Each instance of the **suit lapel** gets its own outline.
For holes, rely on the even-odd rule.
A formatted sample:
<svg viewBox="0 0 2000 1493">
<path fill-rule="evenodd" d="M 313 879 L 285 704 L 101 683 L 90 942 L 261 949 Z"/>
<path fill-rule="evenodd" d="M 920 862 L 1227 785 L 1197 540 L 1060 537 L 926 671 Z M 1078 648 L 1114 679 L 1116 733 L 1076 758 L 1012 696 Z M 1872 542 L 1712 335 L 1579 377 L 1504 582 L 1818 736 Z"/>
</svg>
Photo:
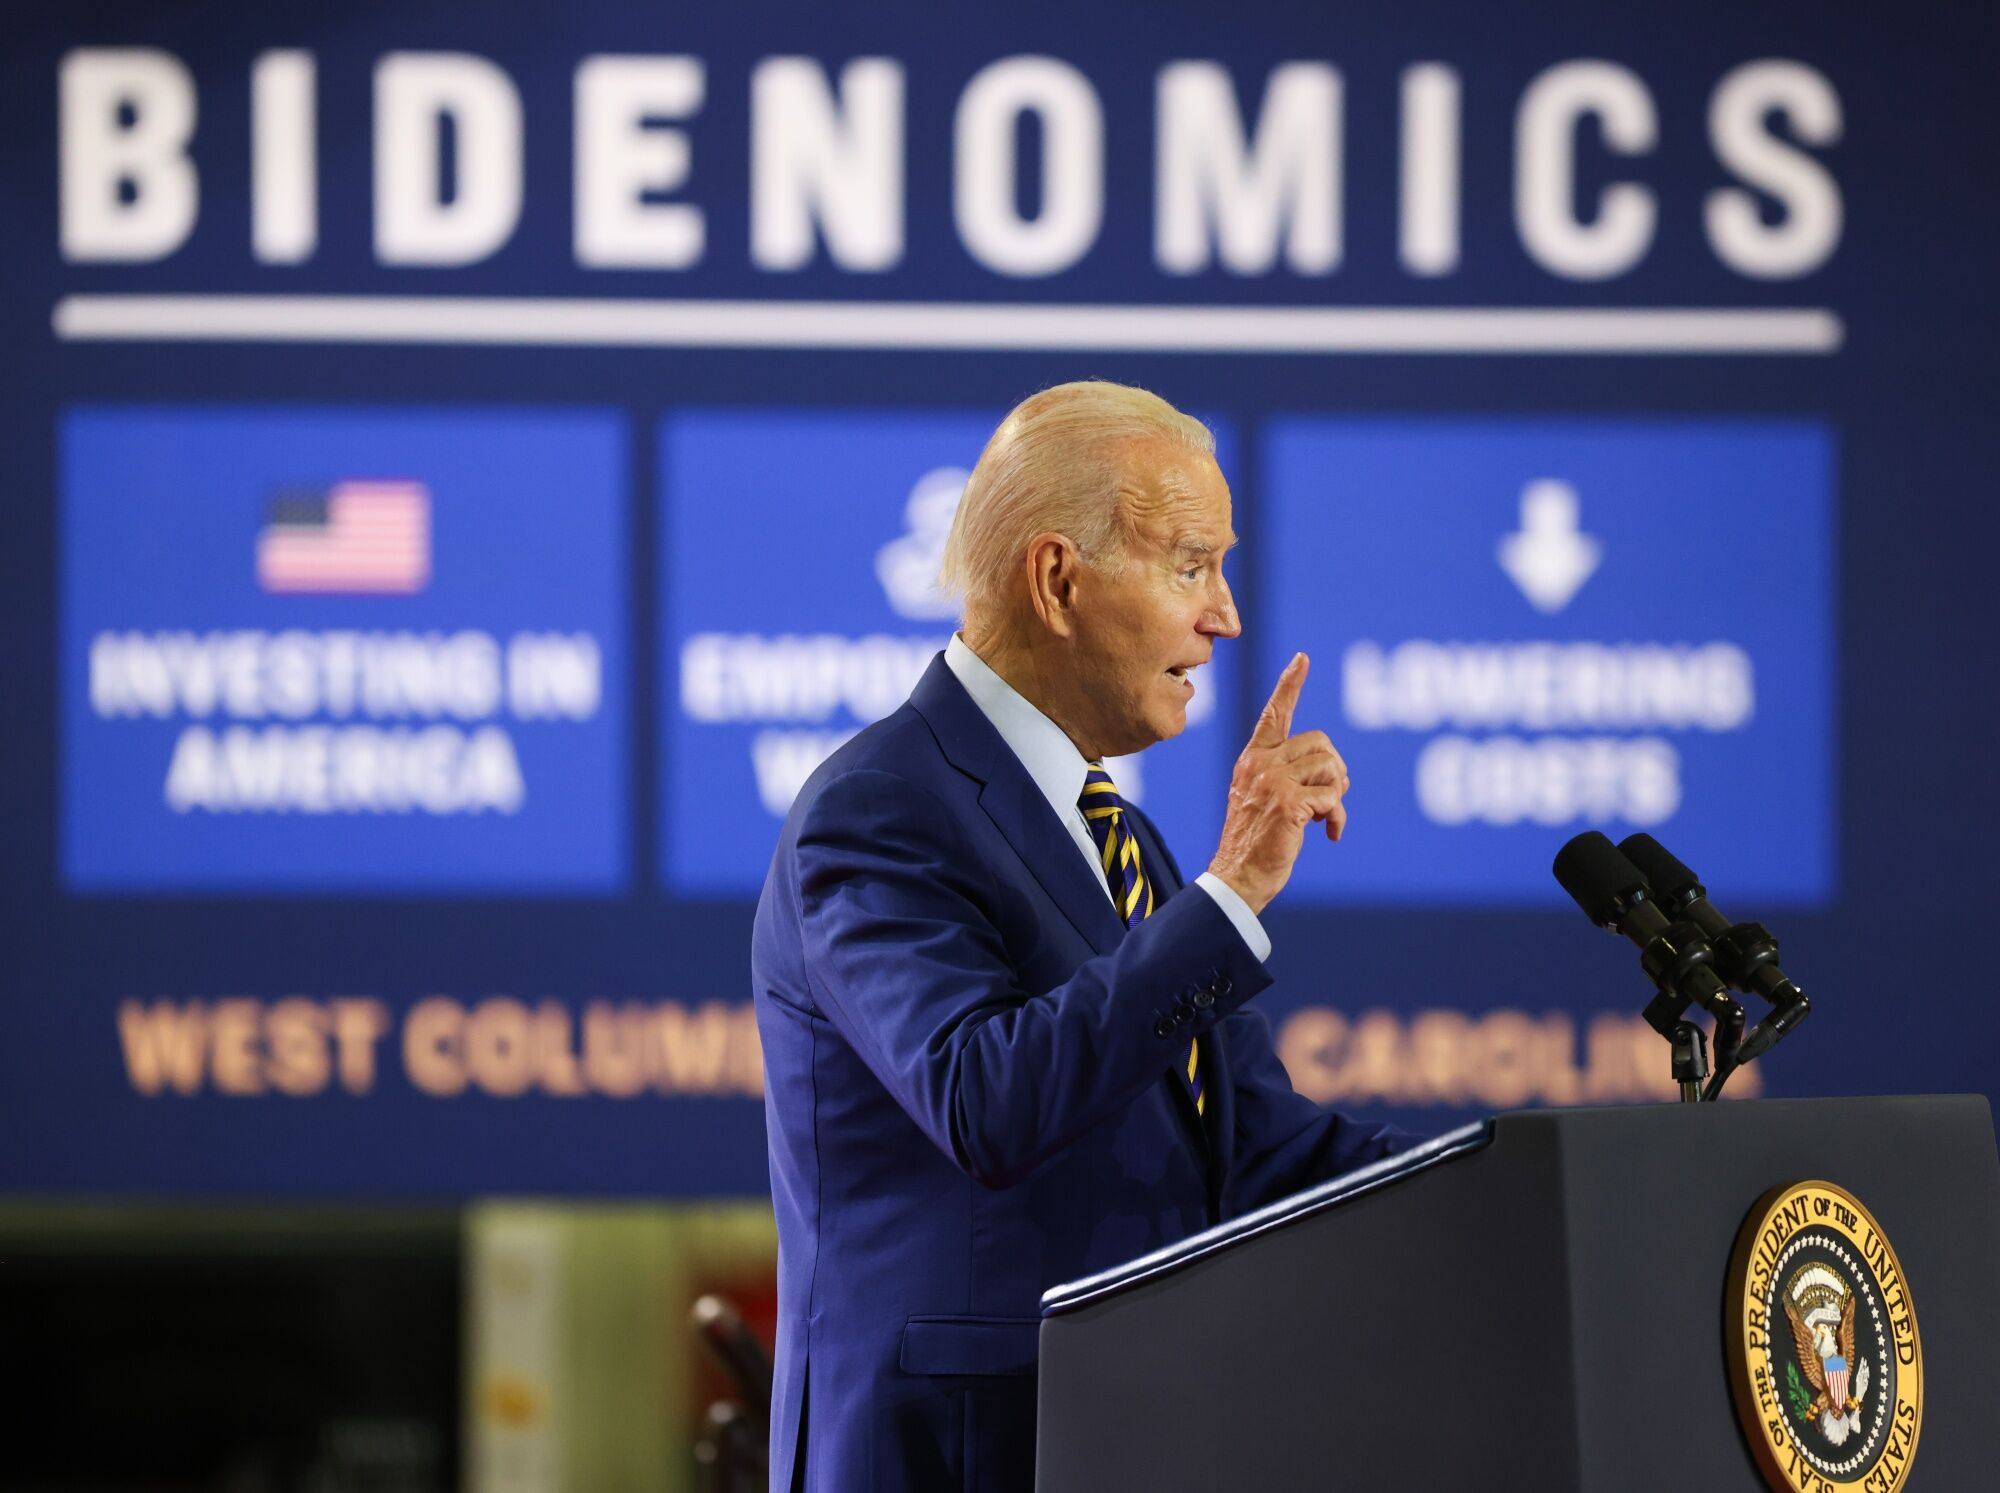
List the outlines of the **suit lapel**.
<svg viewBox="0 0 2000 1493">
<path fill-rule="evenodd" d="M 980 793 L 980 803 L 1049 895 L 1100 955 L 1114 952 L 1127 930 L 1115 912 L 1106 888 L 1095 879 L 1080 850 L 1024 768 L 1010 752 Z"/>
<path fill-rule="evenodd" d="M 1055 904 L 1099 955 L 1115 951 L 1126 931 L 1103 886 L 1036 783 L 938 655 L 912 693 L 912 704 L 930 725 L 948 761 L 983 784 L 979 797 L 981 806 Z"/>
<path fill-rule="evenodd" d="M 911 703 L 929 724 L 948 762 L 982 784 L 980 804 L 1054 903 L 1099 955 L 1114 952 L 1127 932 L 1103 884 L 1024 767 L 938 655 L 911 694 Z M 1171 1066 L 1162 1077 L 1191 1142 L 1208 1158 L 1212 1206 L 1219 1210 L 1219 1189 L 1227 1171 L 1234 1098 L 1219 1028 L 1200 1040 L 1200 1060 L 1204 1065 L 1206 1113 L 1197 1110 L 1184 1074 Z M 1148 875 L 1154 878 L 1157 899 L 1184 891 L 1150 825 L 1136 815 L 1131 818 Z"/>
</svg>

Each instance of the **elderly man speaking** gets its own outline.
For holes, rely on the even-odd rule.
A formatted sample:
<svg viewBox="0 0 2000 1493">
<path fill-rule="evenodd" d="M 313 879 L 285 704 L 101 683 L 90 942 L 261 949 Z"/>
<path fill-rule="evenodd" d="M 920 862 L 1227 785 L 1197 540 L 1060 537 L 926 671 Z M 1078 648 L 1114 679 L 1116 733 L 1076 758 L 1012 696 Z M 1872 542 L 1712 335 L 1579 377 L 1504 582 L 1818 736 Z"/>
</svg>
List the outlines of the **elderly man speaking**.
<svg viewBox="0 0 2000 1493">
<path fill-rule="evenodd" d="M 900 709 L 851 740 L 809 780 L 786 821 L 756 916 L 752 974 L 765 1058 L 771 1175 L 781 1248 L 771 1486 L 823 1491 L 1032 1488 L 1039 1294 L 1399 1148 L 1408 1137 L 1321 1111 L 1293 1090 L 1250 1000 L 1270 983 L 1260 913 L 1286 884 L 1309 823 L 1340 839 L 1349 775 L 1326 734 L 1291 730 L 1308 660 L 1290 660 L 1233 769 L 1220 845 L 1191 883 L 1146 817 L 1124 801 L 1104 763 L 1182 732 L 1195 671 L 1242 629 L 1223 567 L 1234 537 L 1229 493 L 1205 427 L 1145 390 L 1087 381 L 1036 393 L 1002 421 L 967 482 L 947 545 L 944 581 L 964 595 L 964 624 Z"/>
</svg>

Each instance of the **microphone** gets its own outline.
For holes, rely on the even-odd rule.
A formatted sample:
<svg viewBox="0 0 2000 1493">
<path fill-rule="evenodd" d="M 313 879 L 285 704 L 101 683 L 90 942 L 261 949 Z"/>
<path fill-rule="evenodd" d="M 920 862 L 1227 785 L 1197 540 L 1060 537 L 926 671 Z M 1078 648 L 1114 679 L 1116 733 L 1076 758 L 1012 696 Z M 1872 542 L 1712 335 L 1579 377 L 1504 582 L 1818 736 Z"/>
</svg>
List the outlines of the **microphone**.
<svg viewBox="0 0 2000 1493">
<path fill-rule="evenodd" d="M 1650 835 L 1639 833 L 1627 837 L 1617 847 L 1651 884 L 1658 902 L 1674 916 L 1690 921 L 1707 937 L 1715 956 L 1715 969 L 1731 986 L 1760 997 L 1773 1006 L 1773 1012 L 1752 1031 L 1737 1050 L 1735 1066 L 1758 1059 L 1810 1014 L 1810 1000 L 1778 967 L 1778 943 L 1763 925 L 1751 922 L 1733 924 L 1708 899 L 1706 889 L 1693 872 Z"/>
<path fill-rule="evenodd" d="M 1673 1039 L 1673 1028 L 1691 1002 L 1723 1019 L 1740 1010 L 1714 966 L 1717 955 L 1697 925 L 1688 919 L 1670 920 L 1655 901 L 1645 875 L 1601 833 L 1592 830 L 1574 837 L 1558 852 L 1552 869 L 1557 880 L 1595 924 L 1620 934 L 1639 947 L 1641 966 L 1660 992 L 1643 1013 L 1656 1030 Z"/>
</svg>

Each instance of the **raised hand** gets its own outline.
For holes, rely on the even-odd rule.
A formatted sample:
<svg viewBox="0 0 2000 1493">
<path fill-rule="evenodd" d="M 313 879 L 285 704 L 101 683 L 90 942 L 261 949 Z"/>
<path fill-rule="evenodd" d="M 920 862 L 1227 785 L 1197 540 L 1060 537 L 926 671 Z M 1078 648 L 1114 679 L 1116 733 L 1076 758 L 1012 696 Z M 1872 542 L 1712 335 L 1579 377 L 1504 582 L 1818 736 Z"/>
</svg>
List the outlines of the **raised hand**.
<svg viewBox="0 0 2000 1493">
<path fill-rule="evenodd" d="M 1350 784 L 1346 765 L 1324 732 L 1314 730 L 1292 734 L 1293 717 L 1310 662 L 1301 652 L 1288 663 L 1233 769 L 1226 817 L 1218 849 L 1208 869 L 1236 891 L 1253 910 L 1260 913 L 1287 883 L 1302 845 L 1304 826 L 1316 820 L 1324 824 L 1329 840 L 1339 840 L 1347 819 L 1343 798 Z"/>
</svg>

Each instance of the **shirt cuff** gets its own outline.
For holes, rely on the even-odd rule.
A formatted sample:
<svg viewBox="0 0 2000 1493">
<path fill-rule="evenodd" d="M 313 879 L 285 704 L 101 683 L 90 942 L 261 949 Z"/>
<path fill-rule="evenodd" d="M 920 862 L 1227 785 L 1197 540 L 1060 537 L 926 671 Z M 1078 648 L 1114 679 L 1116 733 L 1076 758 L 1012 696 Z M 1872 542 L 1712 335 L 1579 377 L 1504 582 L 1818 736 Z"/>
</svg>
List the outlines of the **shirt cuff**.
<svg viewBox="0 0 2000 1493">
<path fill-rule="evenodd" d="M 1242 898 L 1219 877 L 1210 872 L 1202 872 L 1195 883 L 1209 894 L 1228 918 L 1256 959 L 1260 962 L 1268 960 L 1272 948 L 1270 940 L 1256 915 Z"/>
</svg>

